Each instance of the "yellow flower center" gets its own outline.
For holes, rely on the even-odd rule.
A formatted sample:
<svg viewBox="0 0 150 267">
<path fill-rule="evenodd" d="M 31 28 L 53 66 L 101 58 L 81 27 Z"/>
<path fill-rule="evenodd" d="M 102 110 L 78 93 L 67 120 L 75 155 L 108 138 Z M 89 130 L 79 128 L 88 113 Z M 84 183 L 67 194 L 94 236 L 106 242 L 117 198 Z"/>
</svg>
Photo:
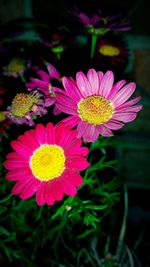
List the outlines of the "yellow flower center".
<svg viewBox="0 0 150 267">
<path fill-rule="evenodd" d="M 102 124 L 107 121 L 111 118 L 114 111 L 114 109 L 113 105 L 110 101 L 105 98 L 101 96 L 89 96 L 86 98 L 81 100 L 78 104 L 78 111 L 79 115 L 83 121 L 87 121 L 90 124 L 98 125 Z"/>
<path fill-rule="evenodd" d="M 0 111 L 0 122 L 4 121 L 6 119 L 5 115 L 3 111 Z"/>
<path fill-rule="evenodd" d="M 37 95 L 22 93 L 20 93 L 16 95 L 13 100 L 11 106 L 11 114 L 16 117 L 22 117 L 28 112 L 30 112 L 33 105 L 38 103 L 39 100 L 39 96 Z"/>
<path fill-rule="evenodd" d="M 17 58 L 13 58 L 15 59 L 12 59 L 9 63 L 7 67 L 7 71 L 13 73 L 23 72 L 25 68 L 25 60 Z"/>
<path fill-rule="evenodd" d="M 44 144 L 45 145 L 41 145 L 38 149 L 36 149 L 30 159 L 30 167 L 34 176 L 38 179 L 42 181 L 48 181 L 60 176 L 63 172 L 65 168 L 65 157 L 64 152 L 62 148 L 56 145 L 52 145 Z"/>
<path fill-rule="evenodd" d="M 117 56 L 121 53 L 120 52 L 119 48 L 109 45 L 103 45 L 103 46 L 99 48 L 99 51 L 102 55 L 107 56 L 113 56 L 111 57 L 116 56 Z"/>
</svg>

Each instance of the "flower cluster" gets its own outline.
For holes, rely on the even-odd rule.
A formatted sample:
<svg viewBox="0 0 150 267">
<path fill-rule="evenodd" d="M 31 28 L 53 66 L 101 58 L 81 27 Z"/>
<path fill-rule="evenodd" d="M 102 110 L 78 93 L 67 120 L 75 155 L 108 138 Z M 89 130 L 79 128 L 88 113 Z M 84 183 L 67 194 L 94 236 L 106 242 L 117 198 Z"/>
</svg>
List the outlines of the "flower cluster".
<svg viewBox="0 0 150 267">
<path fill-rule="evenodd" d="M 51 33 L 52 39 L 48 42 L 43 39 L 40 44 L 42 51 L 41 56 L 37 50 L 34 63 L 30 64 L 24 60 L 16 57 L 11 59 L 7 65 L 3 69 L 2 74 L 7 81 L 11 78 L 11 82 L 15 84 L 16 89 L 11 85 L 10 96 L 7 96 L 7 102 L 3 97 L 3 90 L 0 91 L 1 121 L 6 120 L 17 127 L 20 131 L 22 125 L 29 128 L 22 134 L 22 130 L 16 140 L 10 140 L 13 152 L 8 153 L 4 166 L 8 171 L 6 175 L 7 180 L 16 182 L 12 190 L 12 194 L 17 195 L 23 200 L 30 198 L 35 194 L 37 204 L 41 206 L 45 203 L 48 205 L 53 205 L 55 201 L 60 201 L 65 195 L 74 197 L 77 193 L 77 187 L 81 186 L 84 182 L 81 172 L 89 168 L 89 164 L 87 157 L 90 145 L 87 143 L 92 143 L 96 141 L 101 137 L 106 137 L 113 136 L 114 132 L 123 128 L 125 124 L 135 120 L 138 112 L 143 108 L 139 103 L 141 96 L 135 96 L 131 98 L 135 91 L 137 85 L 133 82 L 128 82 L 127 79 L 118 79 L 117 74 L 117 69 L 113 70 L 114 65 L 120 68 L 120 63 L 124 63 L 129 55 L 128 50 L 122 46 L 121 41 L 118 45 L 108 36 L 109 32 L 114 32 L 126 31 L 130 29 L 129 22 L 120 15 L 110 16 L 104 16 L 99 10 L 91 17 L 80 11 L 74 10 L 74 15 L 82 24 L 85 29 L 83 36 L 75 36 L 73 39 L 68 27 L 63 36 Z M 71 36 L 69 40 L 73 40 L 72 45 L 74 46 L 76 40 L 83 39 L 75 37 L 85 37 L 84 34 L 88 34 L 92 35 L 91 56 L 88 62 L 89 50 L 88 38 L 84 40 L 85 50 L 83 45 L 79 46 L 81 58 L 76 52 L 71 49 L 67 51 L 69 44 L 64 48 L 66 33 Z M 105 58 L 111 58 L 109 68 L 106 63 L 104 70 L 101 66 L 98 54 Z M 84 57 L 87 61 L 83 69 L 80 67 L 84 61 Z M 72 65 L 74 69 L 73 75 L 69 73 Z M 47 51 L 49 49 L 46 59 L 43 50 Z M 106 34 L 106 38 L 102 37 Z M 76 57 L 76 61 L 72 60 Z"/>
</svg>

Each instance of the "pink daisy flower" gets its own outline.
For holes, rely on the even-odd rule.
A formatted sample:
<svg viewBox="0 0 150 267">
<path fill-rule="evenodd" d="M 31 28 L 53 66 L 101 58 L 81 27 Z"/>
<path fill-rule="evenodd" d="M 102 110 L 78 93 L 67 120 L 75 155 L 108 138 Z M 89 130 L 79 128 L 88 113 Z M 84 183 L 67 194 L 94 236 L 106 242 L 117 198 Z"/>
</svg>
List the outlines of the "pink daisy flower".
<svg viewBox="0 0 150 267">
<path fill-rule="evenodd" d="M 38 124 L 34 130 L 27 131 L 16 140 L 11 142 L 11 145 L 15 152 L 9 153 L 3 166 L 10 171 L 6 175 L 6 179 L 12 181 L 17 181 L 12 190 L 12 194 L 19 195 L 22 200 L 28 199 L 36 193 L 36 201 L 38 205 L 42 205 L 45 203 L 48 205 L 53 205 L 56 199 L 57 201 L 62 200 L 64 195 L 73 196 L 77 193 L 76 187 L 80 186 L 83 182 L 79 172 L 86 169 L 89 165 L 85 157 L 89 150 L 85 147 L 81 147 L 82 142 L 81 139 L 77 138 L 77 131 L 73 130 L 69 127 L 62 123 L 60 123 L 54 126 L 52 123 L 48 123 L 45 128 L 42 124 Z"/>
<path fill-rule="evenodd" d="M 54 104 L 55 102 L 55 98 L 53 92 L 53 86 L 51 82 L 51 79 L 56 79 L 57 81 L 60 77 L 60 76 L 59 72 L 56 69 L 52 64 L 47 64 L 47 67 L 48 73 L 44 71 L 39 69 L 40 68 L 35 68 L 35 72 L 37 73 L 40 78 L 41 79 L 34 78 L 30 78 L 30 81 L 26 83 L 26 85 L 29 91 L 35 90 L 36 89 L 42 92 L 45 96 L 45 104 L 46 106 L 50 106 Z"/>
<path fill-rule="evenodd" d="M 46 114 L 47 112 L 47 110 L 45 108 L 45 103 L 42 97 L 43 96 L 36 91 L 32 93 L 19 93 L 15 95 L 10 106 L 9 105 L 6 112 L 5 110 L 5 116 L 14 123 L 19 124 L 26 124 L 30 126 L 33 126 L 34 124 L 33 117 L 36 116 L 40 116 L 40 117 Z"/>
<path fill-rule="evenodd" d="M 142 109 L 142 105 L 135 105 L 140 99 L 140 97 L 137 97 L 132 100 L 127 101 L 134 91 L 135 91 L 136 85 L 135 83 L 131 82 L 127 84 L 125 80 L 121 80 L 113 85 L 114 81 L 114 76 L 112 71 L 108 71 L 104 74 L 103 72 L 99 71 L 97 72 L 93 69 L 89 69 L 87 76 L 82 72 L 78 72 L 76 75 L 76 81 L 71 78 L 64 77 L 62 81 L 65 91 L 55 87 L 56 105 L 58 109 L 72 116 L 64 119 L 64 122 L 68 124 L 72 127 L 77 126 L 78 136 L 79 138 L 83 137 L 84 141 L 91 142 L 95 141 L 99 135 L 108 136 L 113 135 L 112 130 L 117 130 L 123 127 L 125 123 L 132 121 L 136 118 L 137 112 Z"/>
</svg>

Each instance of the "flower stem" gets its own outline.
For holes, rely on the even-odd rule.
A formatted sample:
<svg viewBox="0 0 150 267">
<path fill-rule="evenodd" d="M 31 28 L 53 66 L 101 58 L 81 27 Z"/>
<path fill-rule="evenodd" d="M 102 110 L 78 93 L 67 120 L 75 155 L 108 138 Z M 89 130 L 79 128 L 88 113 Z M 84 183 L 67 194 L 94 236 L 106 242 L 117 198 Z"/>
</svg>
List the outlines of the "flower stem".
<svg viewBox="0 0 150 267">
<path fill-rule="evenodd" d="M 93 58 L 94 54 L 97 41 L 97 35 L 93 34 L 92 33 L 92 38 L 91 51 L 90 58 Z"/>
</svg>

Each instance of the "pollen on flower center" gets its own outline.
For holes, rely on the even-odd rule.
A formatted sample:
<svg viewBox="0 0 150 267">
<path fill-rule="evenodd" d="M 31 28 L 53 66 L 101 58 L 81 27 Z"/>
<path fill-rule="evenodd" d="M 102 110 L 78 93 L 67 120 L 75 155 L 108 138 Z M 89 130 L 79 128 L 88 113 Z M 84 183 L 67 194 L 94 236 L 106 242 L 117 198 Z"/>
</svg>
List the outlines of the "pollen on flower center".
<svg viewBox="0 0 150 267">
<path fill-rule="evenodd" d="M 55 145 L 51 145 L 46 144 L 42 145 L 37 149 L 34 152 L 30 159 L 30 167 L 34 176 L 38 179 L 42 181 L 48 181 L 60 176 L 63 172 L 65 168 L 65 157 L 63 149 L 59 146 Z"/>
<path fill-rule="evenodd" d="M 120 54 L 120 50 L 116 47 L 109 45 L 104 45 L 100 47 L 99 50 L 100 53 L 105 56 L 118 56 Z"/>
<path fill-rule="evenodd" d="M 78 112 L 80 117 L 83 121 L 87 121 L 90 124 L 99 125 L 109 120 L 112 116 L 114 109 L 113 105 L 110 101 L 105 98 L 101 96 L 89 96 L 84 99 L 80 99 L 82 100 L 78 103 Z"/>
<path fill-rule="evenodd" d="M 22 117 L 28 112 L 30 112 L 33 105 L 38 103 L 39 101 L 39 96 L 37 95 L 22 93 L 20 93 L 16 95 L 13 100 L 11 106 L 11 114 L 16 117 Z"/>
</svg>

